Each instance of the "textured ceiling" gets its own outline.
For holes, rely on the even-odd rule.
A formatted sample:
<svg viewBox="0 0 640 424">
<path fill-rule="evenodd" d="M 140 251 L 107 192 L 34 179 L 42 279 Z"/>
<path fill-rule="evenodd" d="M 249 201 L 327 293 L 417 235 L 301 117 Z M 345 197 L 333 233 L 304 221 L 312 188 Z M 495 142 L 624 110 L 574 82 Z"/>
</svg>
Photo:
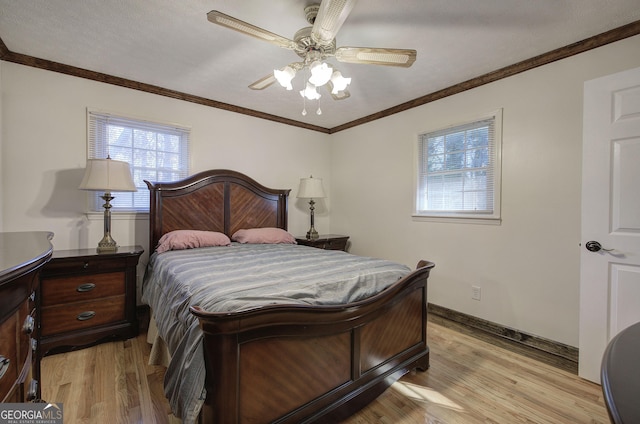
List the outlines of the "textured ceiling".
<svg viewBox="0 0 640 424">
<path fill-rule="evenodd" d="M 341 63 L 329 60 L 345 76 L 353 78 L 348 99 L 335 101 L 327 94 L 320 99 L 322 115 L 315 115 L 316 102 L 308 102 L 306 116 L 301 115 L 303 101 L 297 91 L 287 91 L 275 84 L 262 91 L 249 90 L 248 85 L 289 63 L 300 60 L 295 53 L 211 23 L 206 18 L 207 11 L 217 10 L 290 39 L 296 31 L 308 25 L 304 16 L 304 6 L 314 2 L 306 0 L 22 0 L 0 0 L 0 38 L 10 52 L 16 53 L 149 84 L 325 128 L 333 128 L 513 64 L 640 20 L 640 0 L 403 0 L 392 2 L 384 0 L 360 0 L 337 35 L 337 46 L 404 48 L 417 50 L 417 60 L 411 68 Z M 299 75 L 293 83 L 298 90 L 302 88 L 302 79 Z"/>
</svg>

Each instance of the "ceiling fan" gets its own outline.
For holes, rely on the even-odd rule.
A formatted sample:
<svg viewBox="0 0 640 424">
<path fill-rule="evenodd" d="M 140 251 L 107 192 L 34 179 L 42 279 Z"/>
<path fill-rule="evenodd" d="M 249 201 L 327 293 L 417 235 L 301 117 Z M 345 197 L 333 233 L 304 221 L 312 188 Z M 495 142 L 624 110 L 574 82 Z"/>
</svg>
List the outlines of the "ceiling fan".
<svg viewBox="0 0 640 424">
<path fill-rule="evenodd" d="M 277 46 L 294 51 L 303 61 L 294 62 L 250 84 L 249 88 L 257 90 L 265 89 L 277 81 L 289 90 L 293 89 L 290 82 L 299 70 L 309 69 L 311 76 L 304 89 L 300 93 L 304 98 L 312 100 L 320 97 L 315 88 L 325 85 L 329 88 L 332 97 L 337 100 L 345 99 L 350 96 L 347 87 L 351 79 L 342 77 L 341 73 L 322 61 L 333 56 L 338 62 L 406 67 L 410 67 L 416 60 L 416 51 L 408 49 L 353 47 L 336 47 L 336 35 L 355 5 L 356 0 L 323 0 L 318 4 L 312 4 L 305 7 L 305 17 L 312 26 L 303 28 L 296 32 L 292 40 L 273 33 L 215 10 L 210 11 L 207 15 L 208 20 L 213 23 L 268 42 Z"/>
</svg>

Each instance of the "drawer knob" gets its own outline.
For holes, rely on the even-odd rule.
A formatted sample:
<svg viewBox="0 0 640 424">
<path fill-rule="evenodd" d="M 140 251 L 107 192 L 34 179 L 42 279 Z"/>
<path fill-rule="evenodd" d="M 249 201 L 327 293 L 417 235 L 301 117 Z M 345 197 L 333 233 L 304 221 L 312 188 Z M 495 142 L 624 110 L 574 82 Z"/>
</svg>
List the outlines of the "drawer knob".
<svg viewBox="0 0 640 424">
<path fill-rule="evenodd" d="M 32 334 L 35 328 L 35 322 L 34 318 L 30 315 L 25 318 L 25 320 L 23 324 L 23 332 L 26 334 Z"/>
<path fill-rule="evenodd" d="M 89 267 L 89 263 L 87 262 L 85 262 L 83 266 L 84 270 L 85 269 Z"/>
<path fill-rule="evenodd" d="M 34 338 L 31 339 L 31 344 L 32 352 L 36 353 L 38 345 L 38 341 Z"/>
<path fill-rule="evenodd" d="M 35 301 L 36 296 L 36 292 L 34 291 L 30 294 L 29 298 L 31 302 Z"/>
<path fill-rule="evenodd" d="M 0 379 L 4 376 L 7 370 L 9 369 L 10 361 L 9 359 L 1 355 L 0 356 Z"/>
<path fill-rule="evenodd" d="M 97 286 L 93 283 L 84 283 L 86 284 L 82 284 L 77 287 L 76 291 L 80 293 L 88 292 L 94 289 Z"/>
<path fill-rule="evenodd" d="M 27 401 L 32 401 L 36 399 L 37 398 L 38 390 L 38 381 L 34 379 L 32 380 L 31 380 L 29 384 L 29 388 L 26 395 Z"/>
<path fill-rule="evenodd" d="M 78 313 L 77 320 L 81 321 L 85 321 L 90 319 L 94 317 L 96 314 L 96 312 L 94 311 L 86 311 L 79 314 Z"/>
</svg>

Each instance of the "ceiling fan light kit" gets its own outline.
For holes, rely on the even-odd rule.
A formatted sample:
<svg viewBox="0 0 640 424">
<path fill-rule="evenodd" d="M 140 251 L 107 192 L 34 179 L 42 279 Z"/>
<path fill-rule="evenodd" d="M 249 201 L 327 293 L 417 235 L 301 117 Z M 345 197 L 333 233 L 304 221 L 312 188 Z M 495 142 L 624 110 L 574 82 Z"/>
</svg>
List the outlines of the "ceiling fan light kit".
<svg viewBox="0 0 640 424">
<path fill-rule="evenodd" d="M 333 69 L 326 63 L 318 61 L 314 61 L 309 67 L 311 74 L 311 76 L 308 81 L 312 84 L 318 87 L 325 85 L 330 79 L 333 72 Z"/>
<path fill-rule="evenodd" d="M 312 100 L 318 100 L 321 96 L 317 91 L 317 87 L 312 84 L 308 82 L 307 83 L 305 89 L 300 91 L 301 96 L 307 99 Z"/>
<path fill-rule="evenodd" d="M 279 84 L 284 87 L 288 90 L 292 90 L 292 79 L 296 76 L 296 72 L 291 66 L 287 66 L 281 70 L 275 69 L 274 71 L 274 75 Z"/>
<path fill-rule="evenodd" d="M 343 77 L 342 73 L 326 62 L 327 58 L 334 57 L 338 62 L 403 67 L 409 67 L 415 62 L 417 54 L 416 50 L 382 48 L 344 47 L 336 48 L 335 36 L 355 6 L 357 0 L 323 0 L 318 4 L 308 5 L 305 9 L 306 20 L 313 26 L 303 28 L 296 32 L 293 41 L 215 10 L 210 11 L 207 15 L 208 20 L 213 23 L 245 34 L 295 52 L 304 61 L 292 63 L 280 69 L 276 69 L 270 74 L 249 85 L 252 90 L 263 90 L 277 81 L 280 85 L 288 90 L 293 90 L 293 80 L 298 71 L 305 69 L 310 76 L 305 80 L 304 89 L 299 92 L 304 101 L 302 114 L 306 116 L 306 100 L 319 100 L 321 95 L 316 88 L 326 86 L 333 100 L 342 100 L 351 96 L 347 89 L 352 79 Z M 322 113 L 318 105 L 317 114 Z"/>
<path fill-rule="evenodd" d="M 345 90 L 347 86 L 351 83 L 351 78 L 346 78 L 342 76 L 341 72 L 336 70 L 332 74 L 330 81 L 332 85 L 331 93 L 336 95 Z"/>
</svg>

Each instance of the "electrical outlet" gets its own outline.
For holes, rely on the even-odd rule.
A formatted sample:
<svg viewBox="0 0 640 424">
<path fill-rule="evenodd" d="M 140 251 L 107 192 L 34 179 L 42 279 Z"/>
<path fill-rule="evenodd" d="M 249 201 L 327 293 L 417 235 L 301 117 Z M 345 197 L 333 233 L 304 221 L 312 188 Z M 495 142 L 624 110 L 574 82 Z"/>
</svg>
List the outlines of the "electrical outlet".
<svg viewBox="0 0 640 424">
<path fill-rule="evenodd" d="M 472 286 L 472 299 L 480 301 L 481 299 L 481 287 L 477 286 Z"/>
</svg>

